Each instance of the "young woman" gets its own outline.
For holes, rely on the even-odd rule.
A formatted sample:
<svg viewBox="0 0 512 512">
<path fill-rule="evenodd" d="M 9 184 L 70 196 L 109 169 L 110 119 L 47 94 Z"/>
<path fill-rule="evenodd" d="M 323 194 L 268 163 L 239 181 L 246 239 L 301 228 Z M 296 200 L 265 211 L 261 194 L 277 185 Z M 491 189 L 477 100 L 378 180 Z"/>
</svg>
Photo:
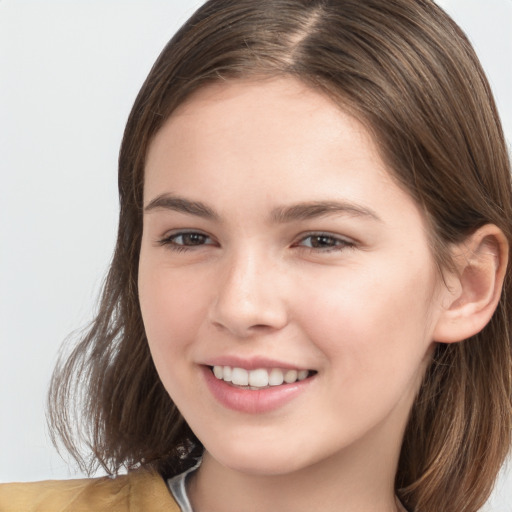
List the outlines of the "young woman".
<svg viewBox="0 0 512 512">
<path fill-rule="evenodd" d="M 452 20 L 430 0 L 211 0 L 199 9 L 164 49 L 142 88 L 128 121 L 119 161 L 120 217 L 118 243 L 97 319 L 70 358 L 56 370 L 50 396 L 53 425 L 84 468 L 100 464 L 113 474 L 127 467 L 129 475 L 93 480 L 8 486 L 0 490 L 1 510 L 176 510 L 200 512 L 265 511 L 274 510 L 471 512 L 483 506 L 510 446 L 512 377 L 508 259 L 512 220 L 509 158 L 490 89 L 470 44 Z M 93 458 L 80 457 L 77 441 L 86 439 Z M 68 405 L 82 414 L 77 433 Z"/>
</svg>

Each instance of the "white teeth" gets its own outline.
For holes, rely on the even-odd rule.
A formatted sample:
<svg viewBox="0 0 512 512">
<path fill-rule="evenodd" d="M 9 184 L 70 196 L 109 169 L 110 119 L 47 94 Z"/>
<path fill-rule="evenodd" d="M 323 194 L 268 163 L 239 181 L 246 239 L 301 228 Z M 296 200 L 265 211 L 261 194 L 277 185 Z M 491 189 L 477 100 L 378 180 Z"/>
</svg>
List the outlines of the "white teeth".
<svg viewBox="0 0 512 512">
<path fill-rule="evenodd" d="M 292 383 L 296 381 L 298 376 L 298 374 L 297 370 L 288 370 L 284 375 L 284 381 L 287 383 Z"/>
<path fill-rule="evenodd" d="M 247 386 L 249 383 L 249 372 L 242 368 L 238 368 L 236 367 L 232 369 L 231 378 L 231 382 L 236 385 L 241 386 Z"/>
<path fill-rule="evenodd" d="M 309 373 L 308 370 L 300 370 L 298 373 L 297 379 L 300 381 L 306 379 Z"/>
<path fill-rule="evenodd" d="M 249 385 L 253 387 L 264 387 L 268 386 L 269 382 L 269 378 L 267 370 L 263 369 L 258 369 L 256 370 L 251 370 L 249 373 Z"/>
<path fill-rule="evenodd" d="M 239 367 L 221 366 L 213 366 L 213 373 L 217 379 L 232 383 L 237 386 L 248 387 L 249 389 L 262 388 L 270 386 L 278 386 L 284 383 L 289 384 L 306 379 L 309 375 L 309 370 L 294 370 L 296 369 L 283 370 L 279 368 L 273 368 L 269 370 L 263 368 L 252 370 L 247 370 Z"/>
<path fill-rule="evenodd" d="M 275 369 L 272 369 L 269 375 L 269 385 L 271 386 L 275 386 L 280 385 L 284 382 L 284 378 L 282 370 L 277 368 L 273 368 Z"/>
<path fill-rule="evenodd" d="M 223 380 L 227 382 L 231 382 L 232 380 L 232 368 L 228 366 L 224 366 L 223 369 L 223 376 L 219 378 L 223 378 Z"/>
</svg>

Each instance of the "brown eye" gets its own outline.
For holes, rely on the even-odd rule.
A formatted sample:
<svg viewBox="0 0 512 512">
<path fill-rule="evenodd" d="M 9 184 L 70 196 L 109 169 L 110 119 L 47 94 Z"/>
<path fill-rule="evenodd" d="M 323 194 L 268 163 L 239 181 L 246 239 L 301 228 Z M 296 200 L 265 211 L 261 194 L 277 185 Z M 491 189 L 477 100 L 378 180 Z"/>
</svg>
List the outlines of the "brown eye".
<svg viewBox="0 0 512 512">
<path fill-rule="evenodd" d="M 312 234 L 305 237 L 300 241 L 298 245 L 313 249 L 320 249 L 318 250 L 327 249 L 331 249 L 342 248 L 354 245 L 349 241 L 332 235 L 326 234 Z"/>
<path fill-rule="evenodd" d="M 347 248 L 353 247 L 356 245 L 353 241 L 327 233 L 313 233 L 300 239 L 296 246 L 300 247 L 304 247 L 313 251 L 325 252 L 332 251 L 340 251 Z"/>
<path fill-rule="evenodd" d="M 320 248 L 333 247 L 338 245 L 338 241 L 332 237 L 324 235 L 317 235 L 308 237 L 310 241 L 309 243 L 311 247 L 316 248 Z"/>
<path fill-rule="evenodd" d="M 179 248 L 188 248 L 200 246 L 213 244 L 212 238 L 205 234 L 198 232 L 180 232 L 168 236 L 160 241 L 160 244 L 172 247 Z"/>
<path fill-rule="evenodd" d="M 198 233 L 185 233 L 183 234 L 176 235 L 171 238 L 172 242 L 178 245 L 193 246 L 202 245 L 206 243 L 209 237 L 205 235 Z"/>
</svg>

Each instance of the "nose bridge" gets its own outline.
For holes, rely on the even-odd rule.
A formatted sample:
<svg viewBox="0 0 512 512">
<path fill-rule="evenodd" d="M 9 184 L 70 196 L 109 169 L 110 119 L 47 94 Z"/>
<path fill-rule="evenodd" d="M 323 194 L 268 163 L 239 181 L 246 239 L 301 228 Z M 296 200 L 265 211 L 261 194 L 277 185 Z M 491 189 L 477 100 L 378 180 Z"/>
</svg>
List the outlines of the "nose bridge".
<svg viewBox="0 0 512 512">
<path fill-rule="evenodd" d="M 224 264 L 218 283 L 217 295 L 212 312 L 212 321 L 240 337 L 245 337 L 250 335 L 256 330 L 268 329 L 266 330 L 278 329 L 284 326 L 286 322 L 286 308 L 284 300 L 280 292 L 278 263 L 271 258 L 266 252 L 254 244 L 237 249 L 225 258 Z"/>
</svg>

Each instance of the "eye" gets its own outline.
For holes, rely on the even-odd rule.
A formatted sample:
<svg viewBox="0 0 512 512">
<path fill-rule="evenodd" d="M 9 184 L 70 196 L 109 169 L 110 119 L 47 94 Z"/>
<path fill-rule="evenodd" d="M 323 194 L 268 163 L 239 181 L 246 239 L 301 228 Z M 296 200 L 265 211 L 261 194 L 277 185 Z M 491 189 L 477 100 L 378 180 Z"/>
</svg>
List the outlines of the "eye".
<svg viewBox="0 0 512 512">
<path fill-rule="evenodd" d="M 211 237 L 203 233 L 194 231 L 189 231 L 183 232 L 174 233 L 158 241 L 161 246 L 167 246 L 174 250 L 180 251 L 192 249 L 192 248 L 207 245 L 213 245 L 214 243 Z"/>
<path fill-rule="evenodd" d="M 323 251 L 327 252 L 333 250 L 341 250 L 347 248 L 354 247 L 355 243 L 348 239 L 330 234 L 326 233 L 312 233 L 300 239 L 295 245 L 299 247 L 303 247 L 317 251 Z"/>
</svg>

